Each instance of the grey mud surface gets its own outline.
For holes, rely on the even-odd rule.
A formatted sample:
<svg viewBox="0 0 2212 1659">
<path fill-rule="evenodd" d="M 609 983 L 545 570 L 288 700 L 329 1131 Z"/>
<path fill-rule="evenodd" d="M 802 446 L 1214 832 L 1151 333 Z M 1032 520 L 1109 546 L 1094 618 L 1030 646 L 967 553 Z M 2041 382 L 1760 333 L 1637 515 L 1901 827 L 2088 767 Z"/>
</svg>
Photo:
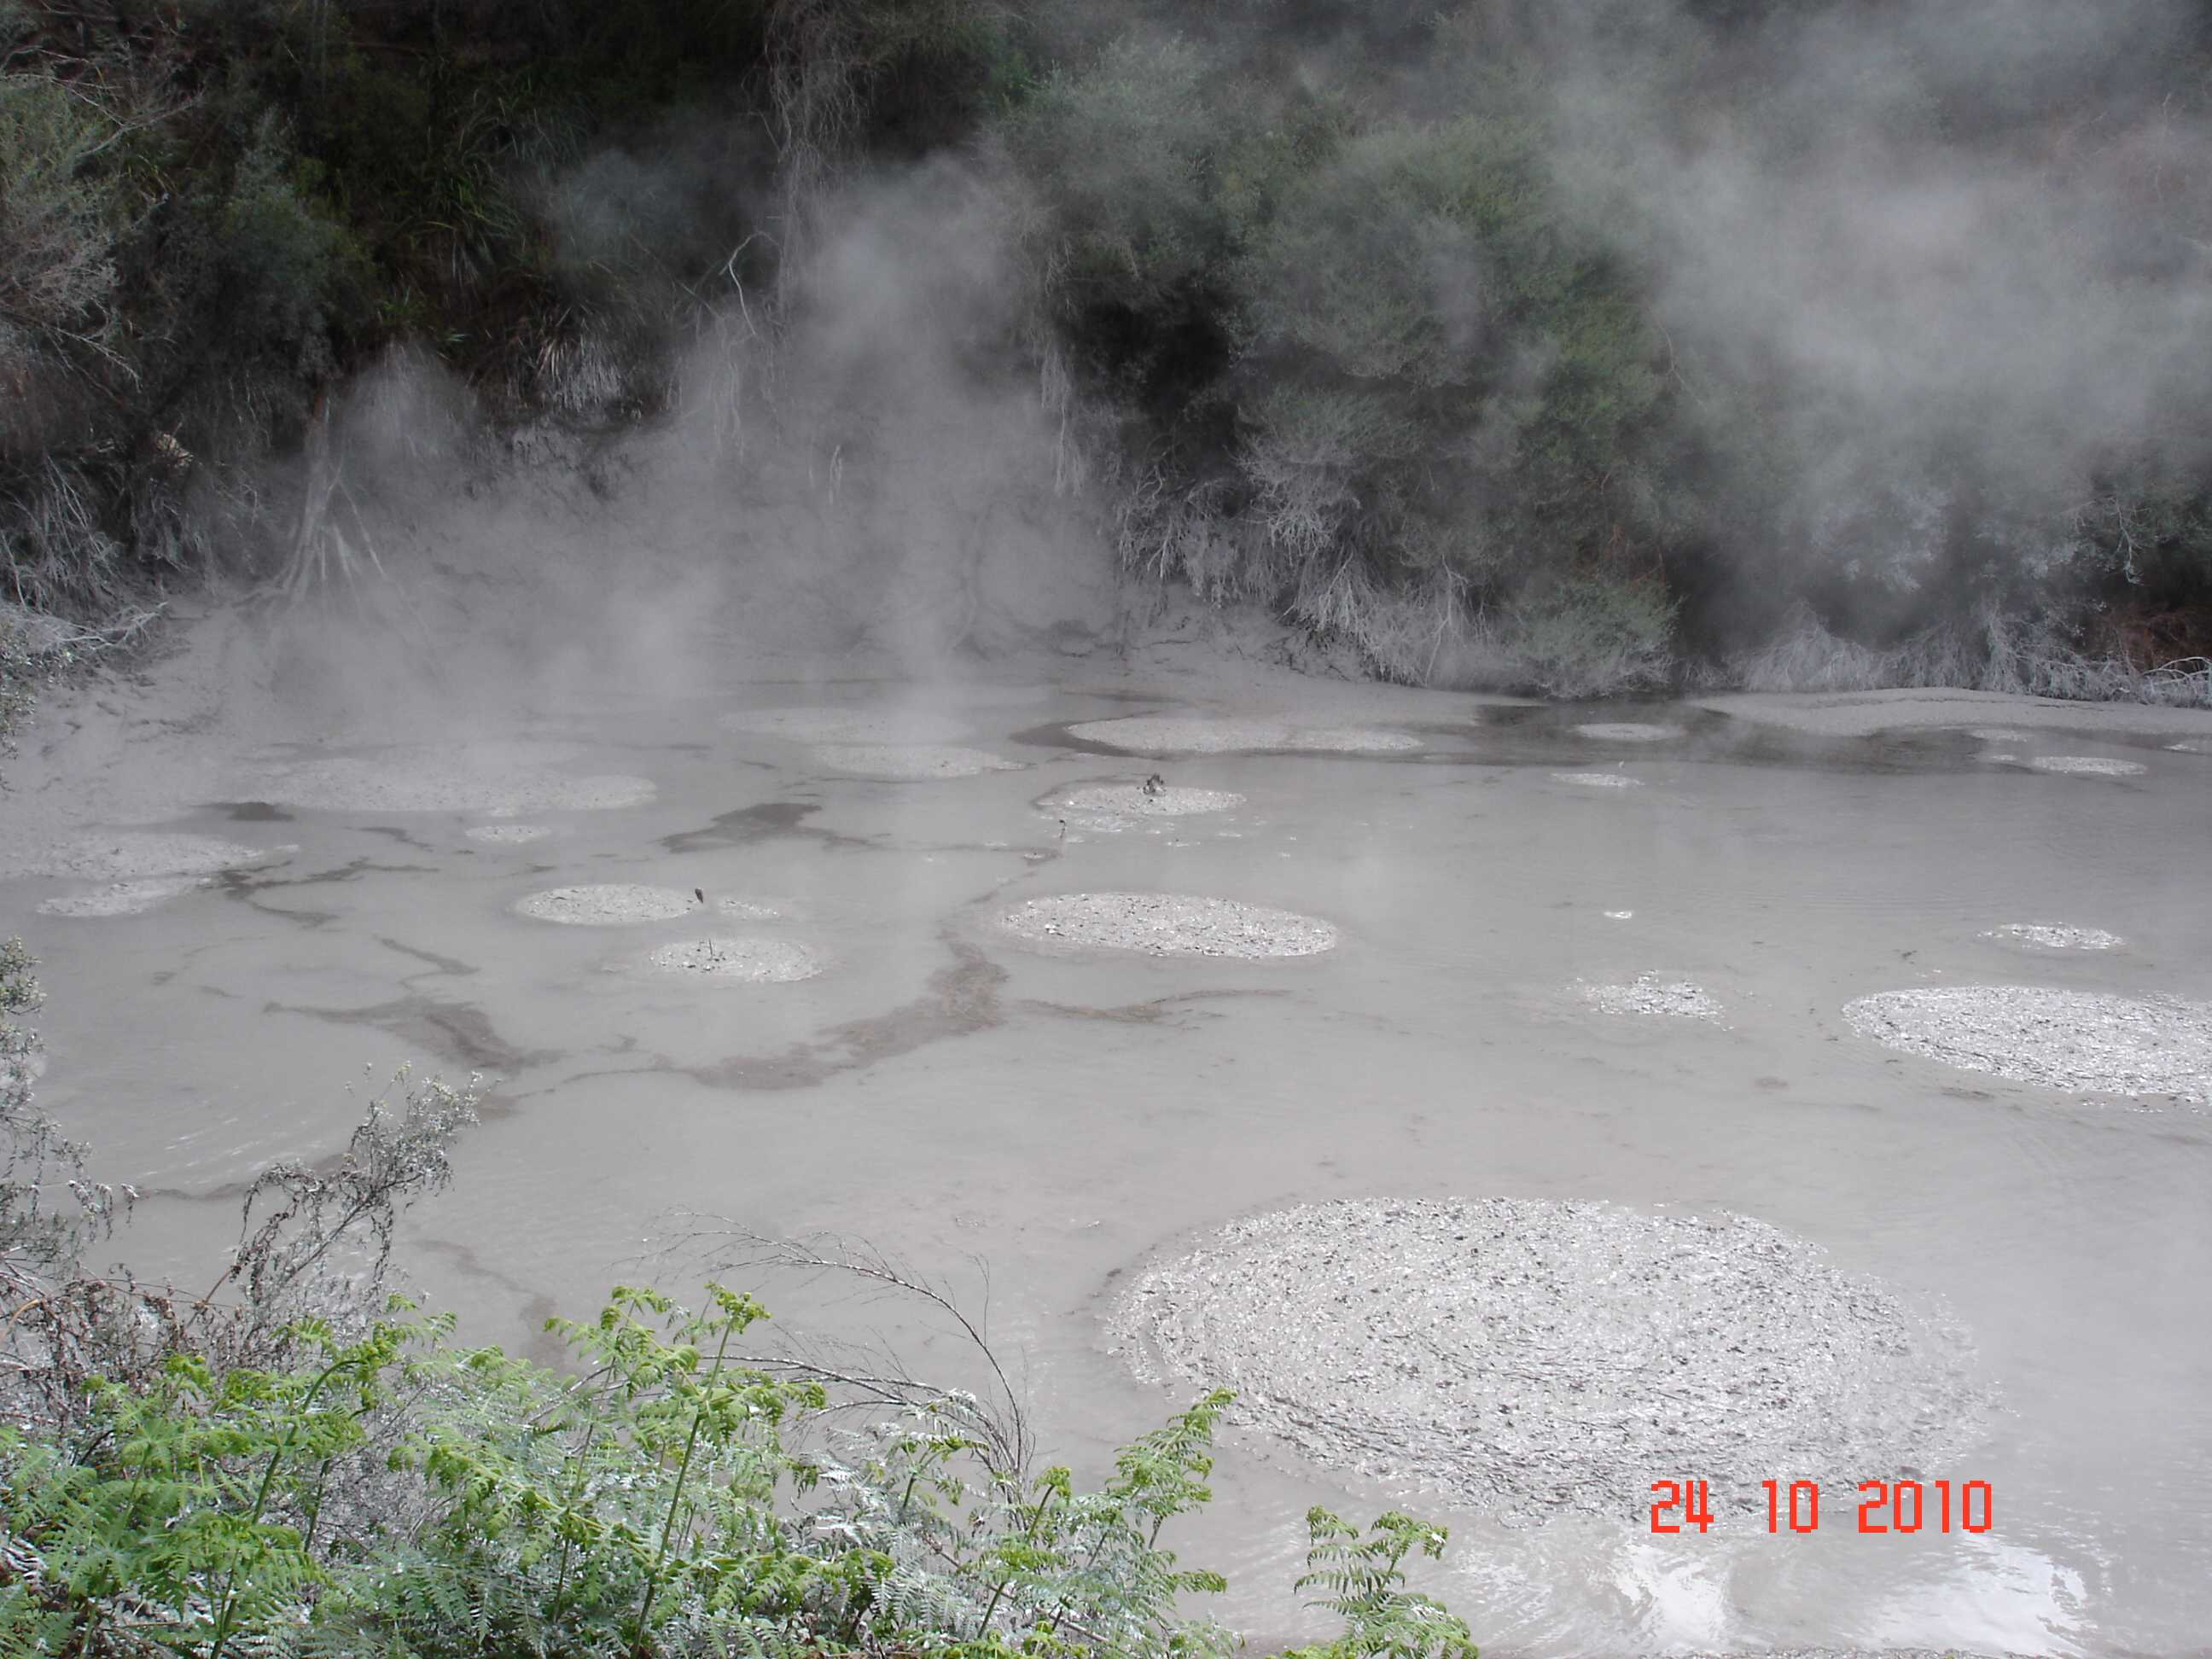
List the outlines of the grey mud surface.
<svg viewBox="0 0 2212 1659">
<path fill-rule="evenodd" d="M 1550 775 L 1553 781 L 1581 787 L 1607 789 L 1626 789 L 1644 787 L 1641 781 L 1618 772 L 1554 772 Z"/>
<path fill-rule="evenodd" d="M 1138 1277 L 1109 1321 L 1131 1364 L 1163 1380 L 1237 1391 L 1232 1413 L 1317 1462 L 1437 1488 L 1458 1504 L 1526 1526 L 1571 1509 L 1627 1519 L 1648 1512 L 1654 1470 L 1694 1469 L 1718 1492 L 1753 1490 L 1775 1470 L 1845 1483 L 1944 1462 L 1975 1440 L 1990 1403 L 1966 1340 L 1936 1308 L 1913 1308 L 1880 1285 L 1837 1272 L 1820 1249 L 1754 1218 L 1720 1212 L 1653 1215 L 1602 1203 L 1492 1200 L 1365 1200 L 1304 1206 L 1232 1224 Z M 1729 1355 L 1725 1367 L 1698 1364 L 1694 1355 Z"/>
<path fill-rule="evenodd" d="M 1329 923 L 1294 913 L 1217 898 L 1163 893 L 1107 892 L 1065 894 L 1025 902 L 1004 914 L 1000 926 L 1020 938 L 1042 943 L 1129 951 L 1155 956 L 1255 958 L 1304 957 L 1328 951 L 1337 943 L 1337 931 Z"/>
<path fill-rule="evenodd" d="M 141 1187 L 131 1248 L 207 1284 L 235 1240 L 237 1184 L 274 1159 L 324 1160 L 346 1146 L 362 1065 L 493 1079 L 495 1110 L 455 1148 L 455 1192 L 406 1216 L 399 1253 L 471 1338 L 538 1353 L 546 1313 L 588 1316 L 672 1206 L 785 1233 L 865 1238 L 925 1273 L 988 1261 L 992 1338 L 1020 1358 L 1038 1437 L 1091 1480 L 1194 1391 L 1143 1382 L 1102 1345 L 1101 1314 L 1233 1218 L 1469 1193 L 1569 1207 L 1516 1243 L 1549 1276 L 1486 1278 L 1439 1237 L 1388 1256 L 1355 1228 L 1335 1258 L 1293 1226 L 1267 1253 L 1347 1300 L 1275 1301 L 1259 1364 L 1309 1325 L 1334 1346 L 1255 1406 L 1317 1446 L 1309 1457 L 1261 1425 L 1223 1434 L 1212 1504 L 1176 1523 L 1183 1559 L 1229 1574 L 1220 1615 L 1255 1640 L 1313 1639 L 1295 1591 L 1312 1503 L 1361 1519 L 1400 1506 L 1452 1528 L 1452 1553 L 1423 1583 L 1468 1617 L 1492 1659 L 1916 1649 L 2162 1659 L 2203 1649 L 2203 1561 L 2212 1557 L 2212 1237 L 2196 1224 L 2212 1185 L 2212 1116 L 2104 1105 L 1883 1049 L 1838 1012 L 1869 994 L 2012 980 L 2142 1006 L 2212 1002 L 2212 886 L 2201 878 L 2208 769 L 2212 715 L 1947 697 L 1771 700 L 1726 716 L 1668 702 L 1556 708 L 1293 677 L 1194 649 L 1006 665 L 1007 687 L 915 685 L 878 666 L 716 659 L 712 684 L 569 679 L 494 710 L 391 729 L 386 702 L 355 697 L 300 722 L 289 698 L 240 688 L 257 656 L 235 619 L 132 679 L 50 695 L 0 794 L 0 919 L 40 957 L 49 1058 L 39 1101 L 96 1150 L 92 1172 Z M 2002 1391 L 1972 1445 L 1921 1451 L 1925 1478 L 1995 1481 L 1999 1522 L 1988 1538 L 1767 1537 L 1751 1449 L 1827 1432 L 1806 1407 L 1729 1405 L 1809 1370 L 1812 1402 L 1836 1399 L 1844 1437 L 1911 1443 L 1951 1387 Z M 1550 1479 L 1591 1501 L 1668 1424 L 1710 1445 L 1743 1443 L 1704 1470 L 1663 1447 L 1641 1480 L 1704 1474 L 1725 1520 L 1710 1538 L 1654 1539 L 1630 1493 L 1528 1527 Z M 1165 951 L 1138 904 L 1234 900 L 1345 937 L 1299 961 Z M 19 854 L 120 833 L 195 836 L 254 855 L 209 869 L 32 873 Z M 929 1322 L 763 1282 L 781 1331 L 884 1329 L 934 1373 L 958 1358 Z M 834 743 L 1000 751 L 1027 769 L 891 785 L 820 765 L 808 748 Z M 1246 797 L 1233 811 L 1116 811 L 1120 834 L 1057 833 L 1042 804 L 1158 772 L 1170 788 Z M 1567 987 L 1626 986 L 1653 964 L 1725 1007 L 1727 1022 L 1602 1013 Z M 1980 1356 L 1963 1385 L 1916 1333 L 1862 1366 L 1852 1345 L 1930 1297 L 1954 1309 Z M 1463 1319 L 1413 1322 L 1437 1298 L 1494 1298 L 1510 1341 L 1570 1349 L 1555 1380 L 1506 1374 Z M 828 970 L 781 984 L 650 963 L 742 939 L 804 949 Z M 1109 949 L 1000 928 L 1008 910 L 1071 895 L 1131 901 L 1090 917 Z M 617 925 L 554 927 L 515 909 L 526 894 L 622 884 L 653 894 L 643 906 L 576 901 Z M 180 880 L 181 896 L 131 921 L 39 919 L 46 901 Z M 1089 737 L 1138 715 L 1141 737 L 1221 744 L 1200 759 L 1103 760 Z M 2038 751 L 2149 762 L 2128 780 L 2039 776 L 2021 762 Z M 1986 936 L 2008 924 L 2108 928 L 2127 948 L 2088 951 Z M 1571 1219 L 1595 1200 L 1717 1224 L 1711 1236 Z M 1249 1291 L 1179 1284 L 1193 1337 L 1237 1347 L 1206 1311 Z M 1738 1296 L 1765 1273 L 1765 1346 L 1729 1352 Z M 1680 741 L 1607 746 L 1576 723 L 1683 726 Z M 1620 1421 L 1564 1450 L 1554 1426 L 1613 1399 Z M 1317 733 L 1381 733 L 1397 748 L 1280 748 Z M 1555 781 L 1626 761 L 1644 790 Z M 1808 1241 L 1866 1295 L 1840 1306 Z M 468 839 L 469 827 L 556 830 L 540 842 Z M 1200 946 L 1254 948 L 1243 928 L 1199 928 Z M 1844 1364 L 1821 1370 L 1802 1340 L 1817 1326 Z M 1433 1482 L 1367 1475 L 1431 1461 Z M 1972 729 L 2027 733 L 2002 756 Z"/>
<path fill-rule="evenodd" d="M 1857 999 L 1844 1010 L 1851 1029 L 1893 1049 L 2014 1081 L 2075 1092 L 2173 1098 L 2200 1108 L 2212 1102 L 2212 1005 L 2169 997 L 2137 999 L 2027 986 L 1957 986 L 1895 991 Z"/>
</svg>

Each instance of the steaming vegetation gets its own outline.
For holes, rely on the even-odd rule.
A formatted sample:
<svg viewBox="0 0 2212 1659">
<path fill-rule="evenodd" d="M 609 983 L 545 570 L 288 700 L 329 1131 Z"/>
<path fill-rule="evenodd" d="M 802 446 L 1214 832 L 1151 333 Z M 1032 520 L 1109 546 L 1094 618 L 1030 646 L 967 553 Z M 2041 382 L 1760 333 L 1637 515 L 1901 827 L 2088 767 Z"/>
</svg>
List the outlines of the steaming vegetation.
<svg viewBox="0 0 2212 1659">
<path fill-rule="evenodd" d="M 130 1196 L 81 1179 L 86 1149 L 62 1138 L 32 1099 L 40 990 L 19 940 L 0 947 L 0 1280 L 10 1308 L 0 1376 L 0 1649 L 22 1655 L 563 1655 L 993 1656 L 1227 1654 L 1236 1639 L 1182 1604 L 1225 1584 L 1160 1546 L 1168 1522 L 1207 1502 L 1212 1430 L 1231 1396 L 1215 1392 L 1115 1455 L 1112 1475 L 1093 1491 L 1036 1461 L 1018 1401 L 936 1389 L 878 1370 L 848 1374 L 758 1352 L 759 1304 L 717 1284 L 696 1315 L 650 1289 L 619 1288 L 590 1322 L 552 1322 L 573 1362 L 554 1370 L 454 1340 L 452 1325 L 390 1291 L 393 1226 L 404 1208 L 447 1183 L 449 1145 L 474 1120 L 477 1091 L 408 1083 L 374 1102 L 336 1165 L 272 1167 L 250 1184 L 233 1261 L 204 1296 L 88 1267 Z M 1405 1557 L 1441 1553 L 1443 1531 L 1391 1513 L 1365 1534 L 1316 1508 L 1306 1587 L 1345 1622 L 1339 1639 L 1297 1650 L 1307 1659 L 1474 1659 L 1465 1625 L 1406 1586 Z M 876 1259 L 809 1256 L 928 1300 L 938 1292 Z"/>
<path fill-rule="evenodd" d="M 1692 678 L 1779 690 L 1952 684 L 2081 697 L 2212 702 L 2212 512 L 2204 252 L 2212 243 L 2212 26 L 2170 0 L 2079 12 L 2041 5 L 1987 28 L 1872 0 L 1477 0 L 1443 8 L 1312 0 L 1063 1 L 737 0 L 737 3 L 212 3 L 95 14 L 8 0 L 0 8 L 0 539 L 14 603 L 127 630 L 161 584 L 222 562 L 298 591 L 374 571 L 377 554 L 329 439 L 334 391 L 393 350 L 434 355 L 524 452 L 587 464 L 594 434 L 702 412 L 842 471 L 847 393 L 778 375 L 779 340 L 837 324 L 814 264 L 859 179 L 959 154 L 985 206 L 958 233 L 994 245 L 914 253 L 917 289 L 940 258 L 994 266 L 991 314 L 939 319 L 976 376 L 1028 373 L 1059 433 L 1057 485 L 1103 517 L 1128 565 L 1350 643 L 1385 677 L 1585 696 Z M 0 628 L 9 696 L 20 696 L 28 647 Z M 702 342 L 724 350 L 704 392 L 683 370 Z"/>
</svg>

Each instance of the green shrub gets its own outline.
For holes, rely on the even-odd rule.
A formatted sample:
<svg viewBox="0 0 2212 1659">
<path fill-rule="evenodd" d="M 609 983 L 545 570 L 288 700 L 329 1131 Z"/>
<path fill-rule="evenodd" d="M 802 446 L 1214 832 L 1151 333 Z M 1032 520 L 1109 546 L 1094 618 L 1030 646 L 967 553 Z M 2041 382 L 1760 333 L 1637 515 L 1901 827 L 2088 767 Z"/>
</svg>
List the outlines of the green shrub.
<svg viewBox="0 0 2212 1659">
<path fill-rule="evenodd" d="M 135 1639 L 208 1659 L 234 1654 L 672 1656 L 678 1654 L 928 1655 L 985 1659 L 1054 1654 L 1157 1659 L 1230 1653 L 1231 1634 L 1181 1613 L 1180 1599 L 1223 1589 L 1218 1575 L 1182 1567 L 1158 1541 L 1168 1522 L 1208 1501 L 1213 1427 L 1230 1396 L 1215 1393 L 1118 1453 L 1110 1479 L 1083 1492 L 1064 1468 L 1031 1474 L 997 1462 L 965 1396 L 944 1395 L 872 1427 L 844 1427 L 823 1383 L 733 1352 L 763 1311 L 747 1297 L 712 1286 L 712 1310 L 696 1316 L 649 1290 L 620 1290 L 592 1324 L 554 1323 L 577 1353 L 574 1372 L 553 1372 L 490 1349 L 453 1346 L 448 1322 L 415 1319 L 402 1304 L 352 1342 L 313 1322 L 299 1328 L 289 1367 L 220 1370 L 185 1354 L 137 1384 L 97 1383 L 86 1433 L 69 1441 L 0 1431 L 0 1632 L 18 1652 L 120 1653 Z M 1440 1553 L 1443 1534 L 1400 1515 L 1382 1516 L 1370 1538 L 1316 1509 L 1310 1576 L 1348 1629 L 1308 1659 L 1387 1654 L 1474 1659 L 1464 1626 L 1403 1586 L 1407 1553 Z"/>
<path fill-rule="evenodd" d="M 1674 607 L 1656 577 L 1625 578 L 1601 571 L 1588 570 L 1538 580 L 1510 609 L 1510 642 L 1526 664 L 1528 684 L 1547 695 L 1567 698 L 1607 696 L 1663 686 L 1673 664 L 1668 645 Z"/>
</svg>

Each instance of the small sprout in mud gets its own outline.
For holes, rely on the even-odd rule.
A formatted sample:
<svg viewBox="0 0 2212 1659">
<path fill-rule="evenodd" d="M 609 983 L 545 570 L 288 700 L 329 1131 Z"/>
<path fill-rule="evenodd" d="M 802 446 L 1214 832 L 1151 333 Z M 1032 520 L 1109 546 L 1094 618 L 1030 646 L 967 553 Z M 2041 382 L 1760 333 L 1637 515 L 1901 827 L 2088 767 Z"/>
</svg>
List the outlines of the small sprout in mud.
<svg viewBox="0 0 2212 1659">
<path fill-rule="evenodd" d="M 1164 793 L 1166 787 L 1164 777 L 1156 772 L 1146 779 L 1142 787 L 1143 792 L 1147 797 L 1157 798 Z"/>
<path fill-rule="evenodd" d="M 717 959 L 717 954 L 712 939 L 710 917 L 710 933 L 702 938 L 702 963 L 710 963 Z M 696 900 L 703 909 L 708 903 L 702 888 L 695 887 L 694 891 Z"/>
</svg>

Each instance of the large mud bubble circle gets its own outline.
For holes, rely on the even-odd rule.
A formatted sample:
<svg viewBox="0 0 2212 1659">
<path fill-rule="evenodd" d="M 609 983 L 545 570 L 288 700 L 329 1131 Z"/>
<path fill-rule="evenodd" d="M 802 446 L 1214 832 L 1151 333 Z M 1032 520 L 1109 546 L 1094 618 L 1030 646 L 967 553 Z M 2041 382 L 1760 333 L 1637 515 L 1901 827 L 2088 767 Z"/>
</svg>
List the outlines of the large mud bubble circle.
<svg viewBox="0 0 2212 1659">
<path fill-rule="evenodd" d="M 1291 1444 L 1315 1463 L 1438 1487 L 1455 1502 L 1525 1525 L 1567 1509 L 1632 1518 L 1647 1512 L 1654 1478 L 1693 1469 L 1715 1494 L 1753 1492 L 1776 1470 L 1849 1482 L 1946 1462 L 1978 1438 L 1989 1400 L 1973 1379 L 1971 1346 L 1936 1309 L 1916 1310 L 1875 1282 L 1839 1273 L 1816 1246 L 1747 1216 L 1649 1214 L 1602 1203 L 1493 1199 L 1427 1201 L 1346 1200 L 1290 1209 L 1232 1224 L 1138 1278 L 1109 1317 L 1113 1335 L 1133 1367 L 1152 1382 L 1234 1389 L 1234 1416 Z"/>
<path fill-rule="evenodd" d="M 1255 958 L 1304 957 L 1330 950 L 1337 942 L 1337 930 L 1326 921 L 1286 911 L 1205 896 L 1145 892 L 1068 893 L 1029 901 L 1001 915 L 1000 927 L 1033 942 L 1133 951 L 1153 956 Z"/>
<path fill-rule="evenodd" d="M 2024 986 L 1957 986 L 1915 988 L 1870 995 L 1846 1004 L 1843 1014 L 1853 1030 L 1896 1050 L 2015 1082 L 2087 1093 L 2171 1097 L 2199 1108 L 2212 1104 L 2212 1005 L 2166 997 L 2143 999 Z"/>
</svg>

